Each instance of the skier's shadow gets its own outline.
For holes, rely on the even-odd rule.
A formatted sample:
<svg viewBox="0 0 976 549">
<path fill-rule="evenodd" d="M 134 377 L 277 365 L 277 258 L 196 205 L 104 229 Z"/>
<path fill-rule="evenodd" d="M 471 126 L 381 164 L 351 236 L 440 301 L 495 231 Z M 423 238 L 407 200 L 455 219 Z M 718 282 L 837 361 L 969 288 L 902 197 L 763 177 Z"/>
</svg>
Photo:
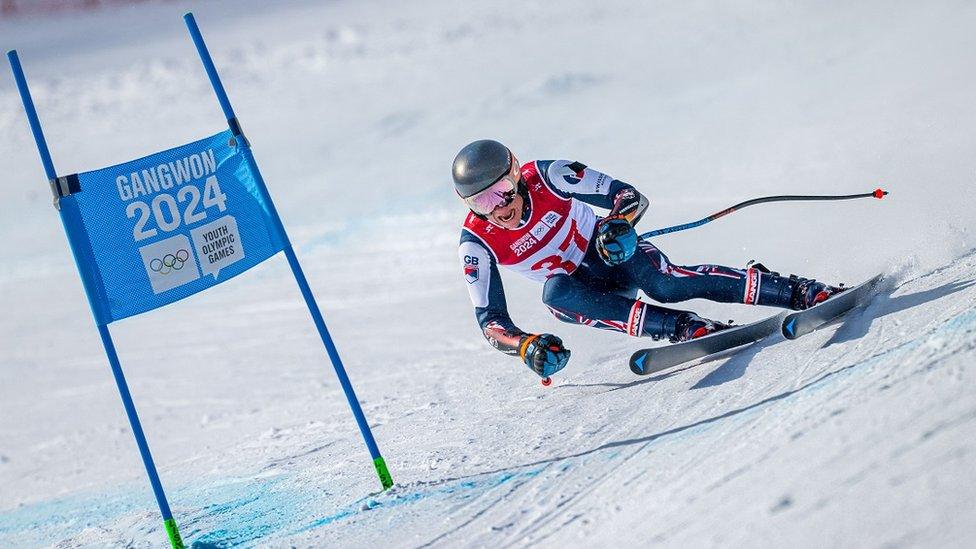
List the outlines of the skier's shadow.
<svg viewBox="0 0 976 549">
<path fill-rule="evenodd" d="M 689 369 L 697 366 L 697 363 L 689 365 L 654 376 L 650 377 L 642 377 L 634 381 L 623 383 L 608 382 L 592 383 L 565 383 L 554 387 L 555 390 L 560 390 L 574 388 L 599 387 L 606 387 L 610 388 L 606 392 L 629 388 L 646 383 L 662 380 L 678 374 Z"/>
<path fill-rule="evenodd" d="M 856 314 L 847 315 L 838 319 L 844 323 L 823 346 L 823 348 L 861 338 L 867 334 L 874 320 L 889 315 L 927 303 L 966 289 L 976 284 L 976 279 L 964 281 L 953 281 L 939 287 L 892 298 L 891 295 L 896 287 L 878 295 L 869 303 L 867 307 Z"/>
<path fill-rule="evenodd" d="M 742 377 L 756 355 L 760 353 L 764 348 L 784 340 L 781 335 L 774 334 L 752 344 L 736 353 L 728 360 L 700 380 L 689 389 L 693 390 L 717 386 Z"/>
<path fill-rule="evenodd" d="M 781 339 L 773 336 L 744 347 L 740 347 L 723 351 L 697 360 L 689 364 L 648 377 L 641 377 L 634 381 L 623 383 L 616 383 L 610 382 L 583 384 L 565 384 L 558 386 L 559 389 L 566 388 L 597 387 L 609 387 L 608 392 L 629 388 L 648 383 L 661 381 L 691 369 L 698 368 L 705 364 L 724 359 L 732 355 L 732 359 L 718 370 L 724 370 L 729 363 L 736 360 L 737 365 L 730 371 L 739 371 L 734 377 L 722 376 L 726 378 L 719 382 L 706 385 L 701 385 L 704 381 L 715 374 L 715 371 L 695 385 L 692 389 L 715 385 L 740 377 L 748 365 L 749 361 L 765 347 Z"/>
</svg>

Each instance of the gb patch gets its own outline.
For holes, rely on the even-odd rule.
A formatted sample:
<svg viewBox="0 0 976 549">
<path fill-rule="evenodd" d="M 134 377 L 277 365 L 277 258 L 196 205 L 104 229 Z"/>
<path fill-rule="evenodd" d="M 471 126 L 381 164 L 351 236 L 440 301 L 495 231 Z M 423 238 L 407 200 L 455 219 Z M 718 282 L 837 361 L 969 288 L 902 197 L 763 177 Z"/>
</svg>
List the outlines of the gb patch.
<svg viewBox="0 0 976 549">
<path fill-rule="evenodd" d="M 464 278 L 470 285 L 479 280 L 479 261 L 477 257 L 466 255 L 464 258 Z"/>
<path fill-rule="evenodd" d="M 464 275 L 467 282 L 471 284 L 477 281 L 479 277 L 479 271 L 477 266 L 471 265 L 466 265 L 464 268 Z"/>
</svg>

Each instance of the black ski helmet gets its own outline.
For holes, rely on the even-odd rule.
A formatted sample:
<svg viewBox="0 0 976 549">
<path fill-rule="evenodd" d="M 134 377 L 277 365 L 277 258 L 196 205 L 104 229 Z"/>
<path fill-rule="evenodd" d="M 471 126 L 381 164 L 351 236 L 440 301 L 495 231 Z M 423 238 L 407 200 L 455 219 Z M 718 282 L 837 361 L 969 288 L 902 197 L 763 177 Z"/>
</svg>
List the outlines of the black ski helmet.
<svg viewBox="0 0 976 549">
<path fill-rule="evenodd" d="M 456 191 L 461 198 L 468 198 L 486 189 L 499 180 L 511 170 L 514 157 L 509 149 L 498 141 L 484 139 L 472 142 L 461 149 L 454 160 L 452 174 Z"/>
</svg>

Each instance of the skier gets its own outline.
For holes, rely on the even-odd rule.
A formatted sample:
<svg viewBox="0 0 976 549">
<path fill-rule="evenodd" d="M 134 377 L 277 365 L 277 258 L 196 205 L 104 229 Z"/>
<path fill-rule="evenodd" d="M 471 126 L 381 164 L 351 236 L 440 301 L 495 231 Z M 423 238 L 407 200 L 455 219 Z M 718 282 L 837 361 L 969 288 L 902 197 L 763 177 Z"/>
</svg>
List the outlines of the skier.
<svg viewBox="0 0 976 549">
<path fill-rule="evenodd" d="M 521 331 L 510 318 L 497 265 L 501 265 L 544 284 L 542 299 L 555 317 L 563 321 L 675 342 L 701 337 L 730 326 L 701 317 L 692 312 L 661 307 L 637 299 L 638 289 L 659 303 L 674 303 L 694 298 L 803 310 L 825 300 L 843 289 L 793 275 L 785 278 L 756 263 L 743 270 L 716 265 L 684 266 L 673 264 L 659 248 L 638 237 L 634 227 L 648 208 L 648 200 L 632 186 L 572 160 L 539 160 L 520 165 L 511 150 L 495 140 L 478 140 L 462 148 L 453 162 L 453 178 L 456 191 L 470 209 L 462 228 L 459 255 L 477 319 L 488 342 L 506 354 L 517 355 L 540 377 L 546 378 L 565 367 L 571 354 L 559 337 L 548 333 L 537 334 Z M 607 217 L 598 217 L 589 205 L 609 210 Z"/>
</svg>

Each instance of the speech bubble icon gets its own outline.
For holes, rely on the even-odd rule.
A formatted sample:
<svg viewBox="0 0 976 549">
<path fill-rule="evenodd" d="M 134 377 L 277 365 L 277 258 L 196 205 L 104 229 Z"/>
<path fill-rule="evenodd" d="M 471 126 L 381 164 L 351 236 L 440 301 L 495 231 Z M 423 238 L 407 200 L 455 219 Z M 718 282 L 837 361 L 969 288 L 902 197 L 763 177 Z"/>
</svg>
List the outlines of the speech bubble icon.
<svg viewBox="0 0 976 549">
<path fill-rule="evenodd" d="M 245 257 L 235 217 L 226 215 L 216 220 L 191 230 L 191 235 L 199 261 L 201 270 L 204 275 L 213 274 L 216 280 L 221 269 L 238 261 Z"/>
</svg>

